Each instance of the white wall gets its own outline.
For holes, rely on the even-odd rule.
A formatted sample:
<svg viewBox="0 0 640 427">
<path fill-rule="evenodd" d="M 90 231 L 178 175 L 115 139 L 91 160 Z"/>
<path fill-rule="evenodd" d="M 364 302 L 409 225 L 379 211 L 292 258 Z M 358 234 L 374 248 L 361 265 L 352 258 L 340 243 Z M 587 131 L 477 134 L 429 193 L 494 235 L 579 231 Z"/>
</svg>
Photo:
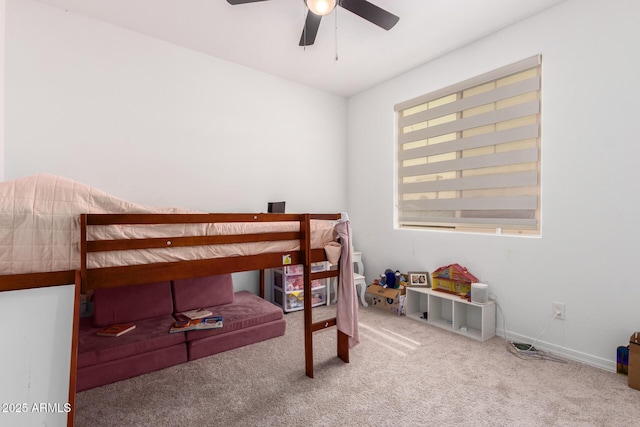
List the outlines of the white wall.
<svg viewBox="0 0 640 427">
<path fill-rule="evenodd" d="M 5 38 L 6 16 L 6 0 L 0 0 L 0 181 L 4 180 L 4 134 L 5 136 L 4 127 L 5 116 L 4 112 L 5 98 L 4 94 L 5 78 L 4 79 L 5 71 Z"/>
<path fill-rule="evenodd" d="M 370 279 L 387 268 L 424 271 L 457 261 L 489 285 L 503 312 L 509 337 L 532 340 L 542 332 L 551 319 L 551 302 L 566 303 L 566 321 L 554 320 L 543 338 L 540 347 L 614 371 L 616 346 L 626 344 L 632 332 L 640 328 L 637 315 L 640 292 L 635 275 L 640 205 L 638 158 L 640 154 L 637 96 L 640 91 L 639 27 L 640 3 L 635 0 L 571 0 L 349 99 L 349 207 L 356 248 L 361 250 Z M 530 238 L 394 229 L 394 104 L 536 54 L 543 54 L 542 122 L 542 237 Z M 502 329 L 503 316 L 498 315 L 498 325 Z"/>
<path fill-rule="evenodd" d="M 313 89 L 55 8 L 28 0 L 7 0 L 5 180 L 44 172 L 62 176 L 96 187 L 128 201 L 154 206 L 179 206 L 209 212 L 265 212 L 268 201 L 287 201 L 287 212 L 340 212 L 346 210 L 346 102 L 344 98 Z M 236 289 L 257 290 L 257 273 L 235 274 Z"/>
<path fill-rule="evenodd" d="M 336 212 L 345 209 L 346 99 L 303 86 L 151 38 L 28 0 L 7 0 L 6 93 L 6 180 L 45 171 L 77 180 L 131 201 L 156 206 L 179 206 L 208 211 L 254 212 L 266 210 L 267 201 L 286 200 L 288 212 Z"/>
<path fill-rule="evenodd" d="M 2 334 L 2 344 L 0 348 L 0 405 L 0 424 L 19 427 L 36 425 L 65 426 L 67 422 L 70 364 L 73 312 L 74 286 L 58 286 L 57 287 L 5 292 L 0 292 L 0 324 L 5 325 Z M 0 181 L 4 176 L 4 134 L 5 16 L 6 4 L 5 0 L 0 0 Z M 25 316 L 25 313 L 36 313 L 32 316 Z"/>
<path fill-rule="evenodd" d="M 66 285 L 43 288 L 4 292 L 0 293 L 0 324 L 4 325 L 0 350 L 0 405 L 0 426 L 65 426 L 67 422 L 67 414 L 71 408 L 68 401 L 73 315 L 74 285 Z"/>
</svg>

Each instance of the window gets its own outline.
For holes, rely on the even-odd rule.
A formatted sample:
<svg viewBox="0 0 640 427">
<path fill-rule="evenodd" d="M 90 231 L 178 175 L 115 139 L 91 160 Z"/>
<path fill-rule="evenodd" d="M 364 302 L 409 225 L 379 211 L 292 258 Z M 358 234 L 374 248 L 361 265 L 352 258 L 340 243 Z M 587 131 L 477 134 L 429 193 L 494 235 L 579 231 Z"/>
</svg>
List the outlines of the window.
<svg viewBox="0 0 640 427">
<path fill-rule="evenodd" d="M 437 91 L 396 105 L 397 122 L 398 164 L 397 218 L 400 227 L 423 227 L 455 230 L 531 234 L 540 234 L 540 126 L 541 56 L 536 56 Z"/>
</svg>

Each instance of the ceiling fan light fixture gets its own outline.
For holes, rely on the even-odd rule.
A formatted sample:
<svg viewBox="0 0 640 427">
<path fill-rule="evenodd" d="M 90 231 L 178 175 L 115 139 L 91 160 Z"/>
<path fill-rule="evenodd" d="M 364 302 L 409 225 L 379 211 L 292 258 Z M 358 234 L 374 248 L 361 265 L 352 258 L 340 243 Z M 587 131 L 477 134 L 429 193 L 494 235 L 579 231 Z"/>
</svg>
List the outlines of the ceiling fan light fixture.
<svg viewBox="0 0 640 427">
<path fill-rule="evenodd" d="M 304 0 L 309 10 L 313 13 L 320 16 L 324 16 L 330 13 L 336 6 L 338 0 Z"/>
</svg>

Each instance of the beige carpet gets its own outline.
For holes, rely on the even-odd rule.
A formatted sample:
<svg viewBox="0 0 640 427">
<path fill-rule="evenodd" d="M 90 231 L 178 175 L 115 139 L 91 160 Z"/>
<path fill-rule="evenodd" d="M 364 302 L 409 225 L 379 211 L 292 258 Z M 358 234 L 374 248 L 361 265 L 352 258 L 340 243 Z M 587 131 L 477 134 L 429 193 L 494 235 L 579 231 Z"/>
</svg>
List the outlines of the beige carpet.
<svg viewBox="0 0 640 427">
<path fill-rule="evenodd" d="M 77 395 L 76 426 L 110 426 L 476 426 L 640 426 L 640 391 L 627 387 L 627 377 L 578 363 L 520 359 L 507 351 L 504 341 L 497 337 L 483 343 L 369 307 L 359 311 L 361 343 L 351 351 L 351 363 L 345 364 L 336 357 L 335 328 L 314 334 L 315 379 L 309 379 L 304 373 L 302 312 L 287 313 L 287 333 L 281 337 L 81 393 Z M 314 318 L 322 319 L 332 315 L 334 306 L 314 308 Z"/>
</svg>

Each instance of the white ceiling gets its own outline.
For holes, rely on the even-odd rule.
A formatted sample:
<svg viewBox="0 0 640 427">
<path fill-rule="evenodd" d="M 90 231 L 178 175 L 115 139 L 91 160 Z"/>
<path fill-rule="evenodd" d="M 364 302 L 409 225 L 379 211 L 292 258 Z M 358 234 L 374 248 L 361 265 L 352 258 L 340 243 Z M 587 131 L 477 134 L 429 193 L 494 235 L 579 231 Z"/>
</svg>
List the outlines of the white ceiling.
<svg viewBox="0 0 640 427">
<path fill-rule="evenodd" d="M 36 0 L 46 4 L 185 47 L 290 80 L 347 97 L 373 86 L 444 54 L 557 4 L 565 0 L 370 0 L 376 5 L 400 17 L 398 24 L 388 32 L 341 8 L 322 19 L 315 44 L 305 48 L 298 46 L 306 11 L 304 0 L 273 0 L 232 6 L 225 0 Z"/>
</svg>

